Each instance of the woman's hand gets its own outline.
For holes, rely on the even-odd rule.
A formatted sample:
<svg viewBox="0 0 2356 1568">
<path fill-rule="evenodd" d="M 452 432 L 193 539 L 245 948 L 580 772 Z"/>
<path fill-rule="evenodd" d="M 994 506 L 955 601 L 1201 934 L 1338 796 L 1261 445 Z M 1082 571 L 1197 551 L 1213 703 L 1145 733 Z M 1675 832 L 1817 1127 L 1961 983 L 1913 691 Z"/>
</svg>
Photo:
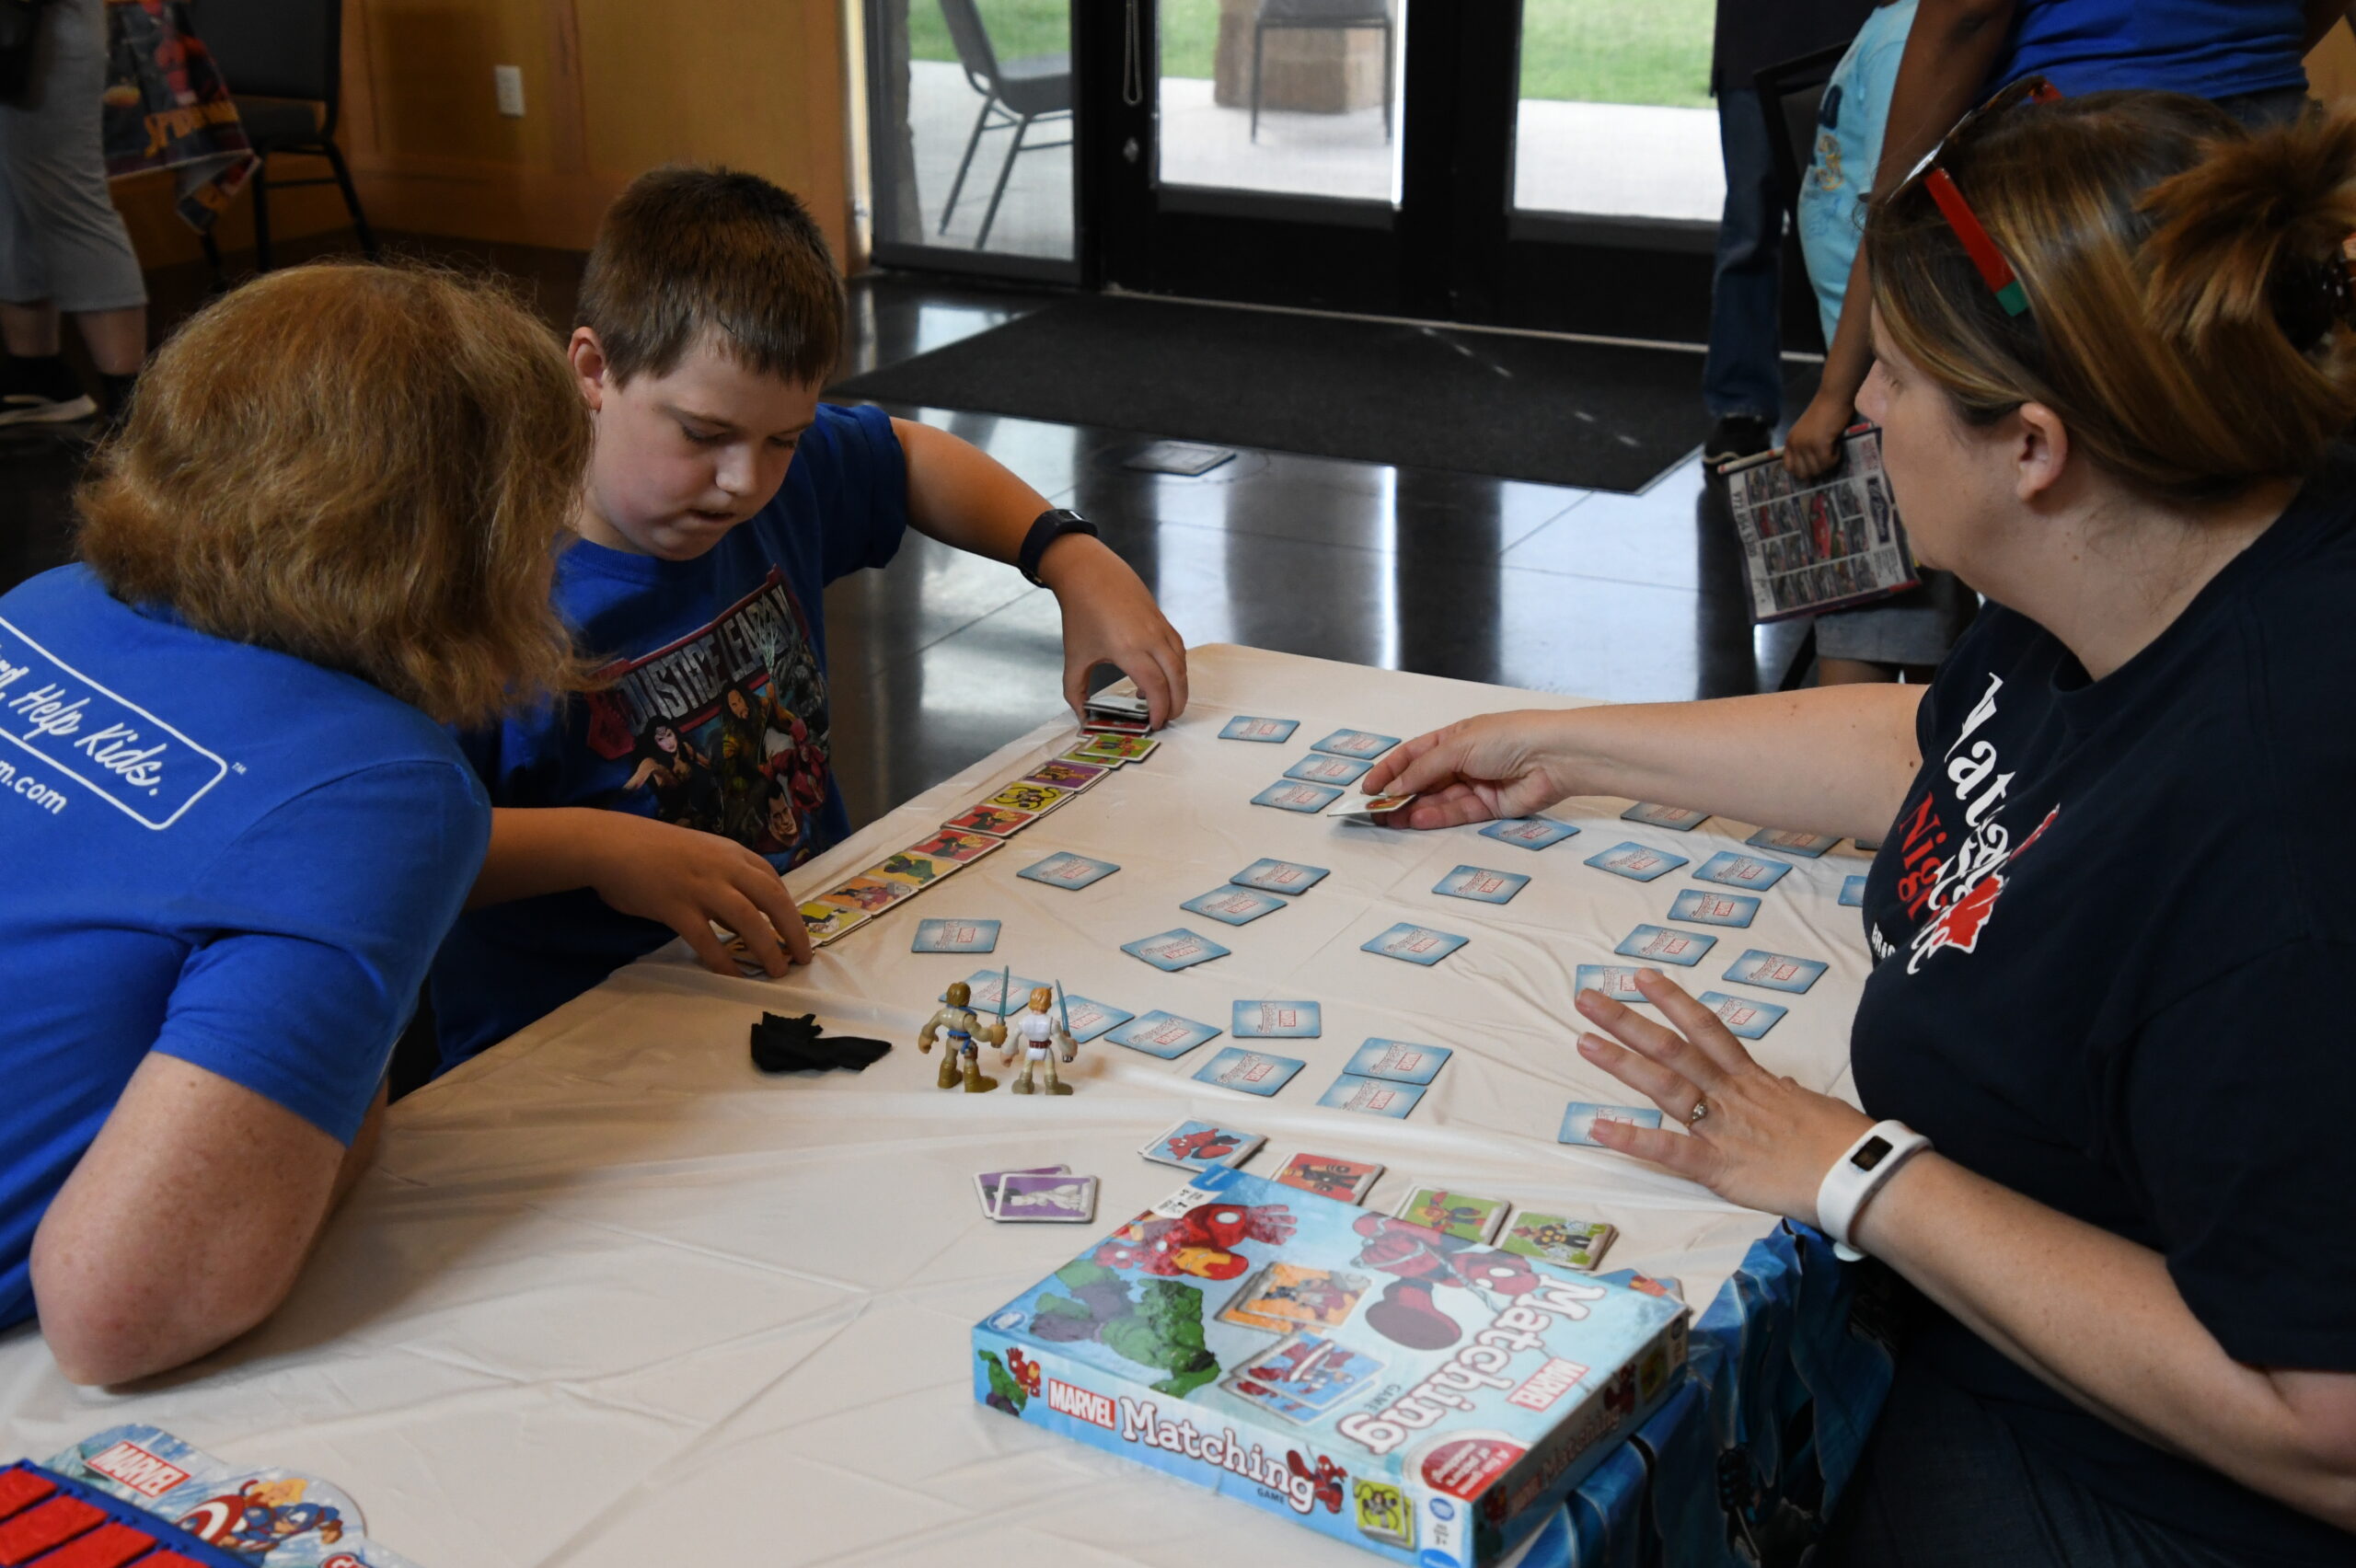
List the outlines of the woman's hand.
<svg viewBox="0 0 2356 1568">
<path fill-rule="evenodd" d="M 1716 1015 L 1656 970 L 1637 974 L 1636 986 L 1676 1027 L 1666 1027 L 1593 990 L 1578 993 L 1578 1011 L 1614 1038 L 1584 1032 L 1577 1043 L 1582 1055 L 1658 1106 L 1667 1119 L 1688 1127 L 1683 1135 L 1599 1119 L 1592 1128 L 1597 1142 L 1692 1179 L 1730 1202 L 1815 1225 L 1817 1190 L 1837 1159 L 1874 1122 L 1853 1106 L 1763 1070 Z M 1700 1121 L 1691 1120 L 1695 1105 L 1707 1103 Z"/>
<path fill-rule="evenodd" d="M 1816 478 L 1836 467 L 1841 460 L 1841 437 L 1855 420 L 1852 399 L 1844 395 L 1820 391 L 1789 429 L 1784 449 L 1784 464 L 1794 478 L 1804 479 Z"/>
<path fill-rule="evenodd" d="M 763 857 L 728 838 L 621 812 L 601 811 L 586 814 L 579 852 L 588 884 L 607 905 L 623 913 L 658 921 L 677 932 L 711 973 L 733 976 L 740 973 L 711 928 L 713 921 L 738 934 L 772 978 L 783 977 L 791 963 L 808 963 L 814 952 L 807 928 L 778 872 Z"/>
<path fill-rule="evenodd" d="M 1423 829 L 1525 816 L 1554 803 L 1570 793 L 1558 759 L 1548 755 L 1544 744 L 1550 725 L 1560 714 L 1530 710 L 1485 715 L 1455 723 L 1405 743 L 1380 760 L 1360 783 L 1366 793 L 1415 793 L 1422 797 L 1406 812 L 1403 825 Z"/>
<path fill-rule="evenodd" d="M 1149 727 L 1158 730 L 1184 711 L 1188 698 L 1186 657 L 1184 643 L 1136 572 L 1110 548 L 1085 536 L 1067 536 L 1052 544 L 1039 569 L 1061 606 L 1065 656 L 1065 696 L 1076 717 L 1082 715 L 1090 674 L 1098 664 L 1112 663 L 1129 676 L 1149 706 Z"/>
</svg>

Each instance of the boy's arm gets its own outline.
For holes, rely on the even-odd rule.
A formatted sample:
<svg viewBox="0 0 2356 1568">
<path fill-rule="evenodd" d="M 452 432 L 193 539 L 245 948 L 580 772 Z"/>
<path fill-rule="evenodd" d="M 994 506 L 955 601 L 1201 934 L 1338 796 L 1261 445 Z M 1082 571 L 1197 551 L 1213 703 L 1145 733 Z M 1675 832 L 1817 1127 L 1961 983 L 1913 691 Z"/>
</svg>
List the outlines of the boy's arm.
<svg viewBox="0 0 2356 1568">
<path fill-rule="evenodd" d="M 766 859 L 733 840 L 623 812 L 586 808 L 494 808 L 489 851 L 466 906 L 473 908 L 587 886 L 619 912 L 654 920 L 674 928 L 712 973 L 732 976 L 740 973 L 710 928 L 714 921 L 741 936 L 772 977 L 782 977 L 790 963 L 809 963 L 813 951 L 805 923 L 780 875 Z"/>
<path fill-rule="evenodd" d="M 1877 195 L 1895 190 L 1920 160 L 1975 104 L 2009 37 L 2017 0 L 1922 0 L 1909 34 L 1885 122 L 1882 154 L 1871 190 Z M 1868 316 L 1871 304 L 1870 269 L 1862 244 L 1854 259 L 1839 321 L 1816 395 L 1785 436 L 1785 465 L 1799 478 L 1813 478 L 1836 465 L 1839 438 L 1854 418 L 1854 403 L 1873 365 Z"/>
<path fill-rule="evenodd" d="M 1039 562 L 1039 575 L 1058 599 L 1064 621 L 1065 697 L 1077 716 L 1085 702 L 1088 674 L 1099 663 L 1112 663 L 1132 678 L 1149 707 L 1149 724 L 1157 729 L 1184 711 L 1188 699 L 1184 646 L 1136 572 L 1109 548 L 1087 536 L 1067 535 L 1051 544 Z M 953 434 L 896 418 L 891 422 L 907 457 L 909 521 L 918 531 L 951 546 L 1008 563 L 1016 563 L 1031 526 L 1050 506 L 1045 498 L 996 460 Z"/>
</svg>

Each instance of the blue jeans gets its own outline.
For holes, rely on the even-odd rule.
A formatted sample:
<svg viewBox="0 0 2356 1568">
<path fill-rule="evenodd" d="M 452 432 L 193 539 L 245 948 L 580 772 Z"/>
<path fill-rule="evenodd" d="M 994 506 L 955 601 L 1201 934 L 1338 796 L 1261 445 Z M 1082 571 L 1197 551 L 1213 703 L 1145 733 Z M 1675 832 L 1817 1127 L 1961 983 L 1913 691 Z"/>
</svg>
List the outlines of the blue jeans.
<svg viewBox="0 0 2356 1568">
<path fill-rule="evenodd" d="M 1781 416 L 1783 376 L 1781 356 L 1781 259 L 1785 213 L 1776 199 L 1766 118 L 1756 90 L 1727 88 L 1718 94 L 1718 118 L 1727 190 L 1715 255 L 1709 342 L 1703 375 L 1703 401 L 1712 418 L 1748 415 L 1774 425 Z"/>
</svg>

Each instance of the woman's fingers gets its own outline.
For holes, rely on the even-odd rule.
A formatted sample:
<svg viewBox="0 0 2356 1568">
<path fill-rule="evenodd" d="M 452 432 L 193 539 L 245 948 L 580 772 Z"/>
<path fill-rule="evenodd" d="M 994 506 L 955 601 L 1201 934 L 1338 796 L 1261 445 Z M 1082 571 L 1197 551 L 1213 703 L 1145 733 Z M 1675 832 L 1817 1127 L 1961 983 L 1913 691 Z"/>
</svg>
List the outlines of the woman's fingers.
<svg viewBox="0 0 2356 1568">
<path fill-rule="evenodd" d="M 1634 979 L 1639 990 L 1670 1020 L 1673 1024 L 1723 1072 L 1738 1073 L 1754 1069 L 1756 1062 L 1717 1015 L 1662 973 L 1650 969 L 1641 969 Z"/>
<path fill-rule="evenodd" d="M 1703 1092 L 1686 1078 L 1651 1059 L 1595 1033 L 1583 1033 L 1576 1042 L 1581 1054 L 1604 1071 L 1648 1099 L 1667 1115 L 1680 1124 L 1684 1122 Z"/>
<path fill-rule="evenodd" d="M 1438 744 L 1449 732 L 1444 729 L 1419 735 L 1407 741 L 1379 760 L 1363 780 L 1361 787 L 1369 794 L 1387 792 L 1389 785 L 1418 759 Z"/>
<path fill-rule="evenodd" d="M 1575 1005 L 1582 1014 L 1632 1050 L 1672 1070 L 1705 1091 L 1725 1075 L 1716 1061 L 1678 1032 L 1638 1014 L 1626 1006 L 1591 989 L 1578 993 Z"/>
<path fill-rule="evenodd" d="M 1599 1118 L 1590 1130 L 1590 1136 L 1602 1147 L 1656 1164 L 1706 1186 L 1711 1184 L 1717 1162 L 1715 1152 L 1705 1141 L 1695 1136 Z"/>
<path fill-rule="evenodd" d="M 765 859 L 747 851 L 750 862 L 736 884 L 765 918 L 759 923 L 772 928 L 783 945 L 785 958 L 792 964 L 807 964 L 812 961 L 814 951 L 807 926 L 800 915 L 798 905 L 777 872 Z M 759 951 L 756 930 L 746 939 Z"/>
</svg>

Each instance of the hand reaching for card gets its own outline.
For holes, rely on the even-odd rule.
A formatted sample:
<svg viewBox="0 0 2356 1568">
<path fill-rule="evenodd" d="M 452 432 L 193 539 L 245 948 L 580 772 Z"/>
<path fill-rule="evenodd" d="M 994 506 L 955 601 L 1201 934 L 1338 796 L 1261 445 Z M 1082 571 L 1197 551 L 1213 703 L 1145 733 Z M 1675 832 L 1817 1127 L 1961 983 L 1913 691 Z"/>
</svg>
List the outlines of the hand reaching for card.
<svg viewBox="0 0 2356 1568">
<path fill-rule="evenodd" d="M 772 978 L 784 976 L 791 963 L 809 963 L 814 951 L 805 924 L 775 869 L 764 858 L 728 838 L 620 812 L 583 812 L 579 847 L 586 882 L 607 905 L 624 913 L 658 921 L 677 932 L 712 973 L 733 976 L 741 973 L 711 929 L 714 922 L 738 934 Z"/>
<path fill-rule="evenodd" d="M 1553 762 L 1539 744 L 1546 721 L 1558 716 L 1533 711 L 1490 714 L 1461 721 L 1407 742 L 1381 759 L 1359 782 L 1366 793 L 1415 794 L 1421 797 L 1392 824 L 1425 829 L 1530 815 L 1563 799 L 1570 790 L 1553 771 Z"/>
<path fill-rule="evenodd" d="M 1581 991 L 1575 1001 L 1579 1012 L 1611 1036 L 1584 1032 L 1577 1043 L 1582 1055 L 1658 1106 L 1665 1117 L 1687 1128 L 1682 1134 L 1599 1118 L 1590 1135 L 1602 1146 L 1655 1163 L 1702 1183 L 1727 1201 L 1814 1224 L 1819 1186 L 1834 1163 L 1872 1124 L 1872 1118 L 1844 1101 L 1807 1090 L 1761 1066 L 1715 1014 L 1657 970 L 1640 969 L 1635 986 L 1676 1027 L 1657 1023 L 1595 990 Z M 1695 1106 L 1705 1101 L 1707 1110 L 1694 1121 Z"/>
<path fill-rule="evenodd" d="M 1062 610 L 1065 659 L 1065 696 L 1076 718 L 1082 714 L 1089 674 L 1099 664 L 1111 663 L 1131 678 L 1149 706 L 1149 728 L 1159 729 L 1185 711 L 1188 697 L 1185 646 L 1136 572 L 1112 550 L 1083 536 L 1068 536 L 1055 543 L 1040 565 L 1041 575 L 1057 595 Z"/>
</svg>

